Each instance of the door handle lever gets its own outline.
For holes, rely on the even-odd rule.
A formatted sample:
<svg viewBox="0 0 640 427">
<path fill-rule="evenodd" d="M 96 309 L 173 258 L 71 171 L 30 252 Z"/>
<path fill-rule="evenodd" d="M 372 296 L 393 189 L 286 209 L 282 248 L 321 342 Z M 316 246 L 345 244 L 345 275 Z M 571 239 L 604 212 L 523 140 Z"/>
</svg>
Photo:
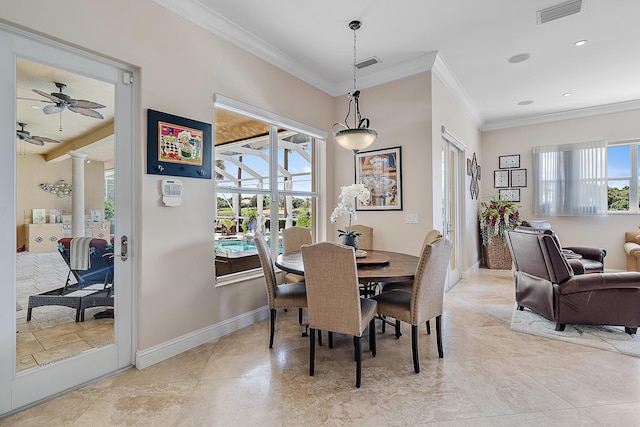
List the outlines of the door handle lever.
<svg viewBox="0 0 640 427">
<path fill-rule="evenodd" d="M 120 240 L 120 244 L 121 254 L 114 254 L 114 256 L 116 256 L 120 257 L 122 261 L 126 261 L 128 258 L 128 238 L 126 235 L 122 235 Z"/>
</svg>

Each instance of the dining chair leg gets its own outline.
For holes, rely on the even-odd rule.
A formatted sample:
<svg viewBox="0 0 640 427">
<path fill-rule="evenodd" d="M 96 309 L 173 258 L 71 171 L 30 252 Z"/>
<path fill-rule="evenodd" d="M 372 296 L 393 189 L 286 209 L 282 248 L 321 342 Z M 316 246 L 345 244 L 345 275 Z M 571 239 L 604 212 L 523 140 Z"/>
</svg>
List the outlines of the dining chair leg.
<svg viewBox="0 0 640 427">
<path fill-rule="evenodd" d="M 431 333 L 430 322 L 428 319 L 426 322 L 426 331 L 429 336 Z"/>
<path fill-rule="evenodd" d="M 269 348 L 272 348 L 273 346 L 274 334 L 275 328 L 276 314 L 276 310 L 271 308 L 270 313 L 270 335 Z"/>
<path fill-rule="evenodd" d="M 379 317 L 381 317 L 382 323 L 381 327 L 381 331 L 384 335 L 386 328 L 386 316 L 382 315 Z"/>
<path fill-rule="evenodd" d="M 334 348 L 333 347 L 333 340 L 334 336 L 333 332 L 329 331 L 328 332 L 328 344 L 330 349 Z"/>
<path fill-rule="evenodd" d="M 320 346 L 324 345 L 322 343 L 322 332 L 319 328 L 317 331 L 318 337 L 318 345 Z"/>
<path fill-rule="evenodd" d="M 354 341 L 356 349 L 356 387 L 360 389 L 361 381 L 361 341 L 360 337 L 354 337 Z"/>
<path fill-rule="evenodd" d="M 358 353 L 356 337 L 354 335 L 353 339 L 354 347 L 354 359 L 357 363 L 358 357 Z"/>
<path fill-rule="evenodd" d="M 315 330 L 311 327 L 309 337 L 311 338 L 309 339 L 310 345 L 310 352 L 309 371 L 309 375 L 312 376 L 314 375 L 315 349 Z"/>
<path fill-rule="evenodd" d="M 377 356 L 376 355 L 376 339 L 375 322 L 375 318 L 376 317 L 372 318 L 369 324 L 369 346 L 373 357 Z"/>
<path fill-rule="evenodd" d="M 417 373 L 421 372 L 420 371 L 418 351 L 418 327 L 412 324 L 411 329 L 412 353 L 413 358 L 414 370 Z"/>
<path fill-rule="evenodd" d="M 395 324 L 395 335 L 397 339 L 399 339 L 401 335 L 400 330 L 401 330 L 400 325 L 401 327 L 401 323 L 400 321 L 396 319 Z"/>
<path fill-rule="evenodd" d="M 302 325 L 303 311 L 303 310 L 300 306 L 299 311 L 299 324 Z"/>
<path fill-rule="evenodd" d="M 443 358 L 443 351 L 441 323 L 441 315 L 437 315 L 439 316 L 436 316 L 436 335 L 437 343 L 439 358 Z"/>
</svg>

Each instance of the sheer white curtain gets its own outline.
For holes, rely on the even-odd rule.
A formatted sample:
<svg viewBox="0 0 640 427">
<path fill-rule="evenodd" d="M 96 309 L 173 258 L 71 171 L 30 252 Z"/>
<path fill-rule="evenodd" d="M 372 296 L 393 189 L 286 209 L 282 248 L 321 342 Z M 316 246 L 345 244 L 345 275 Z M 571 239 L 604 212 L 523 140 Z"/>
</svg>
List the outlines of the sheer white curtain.
<svg viewBox="0 0 640 427">
<path fill-rule="evenodd" d="M 534 211 L 535 215 L 556 216 L 573 216 L 606 215 L 607 211 L 606 152 L 606 141 L 595 141 L 561 145 L 533 147 Z"/>
</svg>

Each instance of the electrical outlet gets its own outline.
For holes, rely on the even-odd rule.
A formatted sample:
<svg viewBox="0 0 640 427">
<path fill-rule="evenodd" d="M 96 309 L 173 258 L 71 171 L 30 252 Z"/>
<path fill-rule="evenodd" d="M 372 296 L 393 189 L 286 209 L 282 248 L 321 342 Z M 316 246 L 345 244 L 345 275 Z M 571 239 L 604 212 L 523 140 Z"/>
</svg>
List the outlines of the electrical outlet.
<svg viewBox="0 0 640 427">
<path fill-rule="evenodd" d="M 406 214 L 406 217 L 405 222 L 408 224 L 418 224 L 419 222 L 419 218 L 418 214 Z"/>
</svg>

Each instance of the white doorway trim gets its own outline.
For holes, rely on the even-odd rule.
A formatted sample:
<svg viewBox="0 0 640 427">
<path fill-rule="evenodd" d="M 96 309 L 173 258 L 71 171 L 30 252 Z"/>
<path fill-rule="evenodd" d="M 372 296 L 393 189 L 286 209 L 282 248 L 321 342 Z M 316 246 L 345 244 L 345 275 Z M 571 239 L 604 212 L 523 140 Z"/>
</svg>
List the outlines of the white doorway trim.
<svg viewBox="0 0 640 427">
<path fill-rule="evenodd" d="M 139 151 L 137 141 L 137 108 L 134 88 L 136 84 L 135 71 L 128 67 L 0 23 L 0 93 L 4 94 L 0 101 L 0 140 L 5 141 L 3 145 L 4 155 L 0 157 L 0 201 L 0 235 L 5 236 L 0 242 L 0 284 L 0 326 L 0 415 L 10 412 L 77 387 L 88 382 L 132 365 L 134 360 L 135 338 L 135 295 L 134 282 L 136 262 L 135 251 L 130 250 L 128 262 L 116 259 L 115 280 L 118 284 L 116 296 L 115 344 L 104 346 L 52 364 L 18 373 L 15 369 L 16 349 L 15 283 L 16 279 L 16 158 L 15 129 L 17 120 L 15 103 L 16 85 L 16 58 L 23 58 L 107 82 L 115 86 L 115 155 L 117 196 L 115 253 L 120 253 L 119 236 L 125 234 L 129 237 L 129 242 L 136 241 L 136 195 Z"/>
</svg>

